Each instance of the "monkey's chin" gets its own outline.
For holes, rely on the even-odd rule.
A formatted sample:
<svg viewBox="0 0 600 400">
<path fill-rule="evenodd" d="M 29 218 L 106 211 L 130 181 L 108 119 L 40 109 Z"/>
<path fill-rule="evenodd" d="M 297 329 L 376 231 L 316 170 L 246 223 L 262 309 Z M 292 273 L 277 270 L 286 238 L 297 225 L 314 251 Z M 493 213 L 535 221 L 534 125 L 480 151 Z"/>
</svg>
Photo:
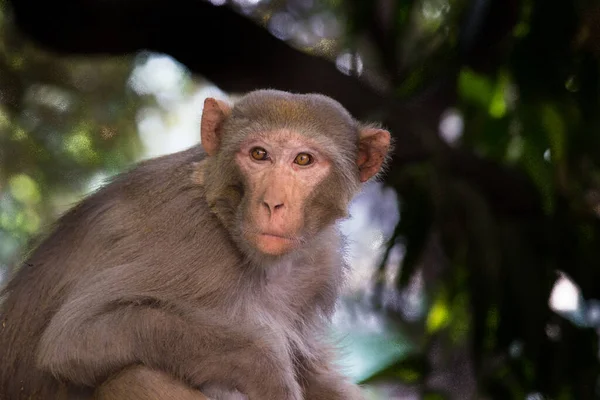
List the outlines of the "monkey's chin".
<svg viewBox="0 0 600 400">
<path fill-rule="evenodd" d="M 255 240 L 255 244 L 258 250 L 263 253 L 269 255 L 277 256 L 285 254 L 293 250 L 296 246 L 296 242 L 292 239 L 280 236 L 268 234 L 258 234 Z"/>
</svg>

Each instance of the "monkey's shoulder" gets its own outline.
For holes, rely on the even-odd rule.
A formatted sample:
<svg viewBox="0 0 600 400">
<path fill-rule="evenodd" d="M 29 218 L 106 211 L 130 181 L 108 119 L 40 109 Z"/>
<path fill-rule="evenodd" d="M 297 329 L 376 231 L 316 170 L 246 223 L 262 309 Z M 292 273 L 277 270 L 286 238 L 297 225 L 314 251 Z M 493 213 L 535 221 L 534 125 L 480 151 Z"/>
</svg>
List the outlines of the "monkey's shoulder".
<svg viewBox="0 0 600 400">
<path fill-rule="evenodd" d="M 107 185 L 106 190 L 118 191 L 124 196 L 130 196 L 134 197 L 143 196 L 154 193 L 153 199 L 162 194 L 167 194 L 171 191 L 184 189 L 199 185 L 194 185 L 193 175 L 195 171 L 195 165 L 205 159 L 206 155 L 200 146 L 195 146 L 186 150 L 138 162 L 133 168 L 118 175 Z"/>
<path fill-rule="evenodd" d="M 195 223 L 206 223 L 210 218 L 202 187 L 194 182 L 192 178 L 194 164 L 202 160 L 205 155 L 199 145 L 184 151 L 140 162 L 131 169 L 114 177 L 105 185 L 79 202 L 56 221 L 53 231 L 45 241 L 61 238 L 61 242 L 81 242 L 90 238 L 96 243 L 90 248 L 103 248 L 114 252 L 115 241 L 131 243 L 127 248 L 135 248 L 134 241 L 138 243 L 155 241 L 158 235 L 179 231 L 195 219 Z"/>
</svg>

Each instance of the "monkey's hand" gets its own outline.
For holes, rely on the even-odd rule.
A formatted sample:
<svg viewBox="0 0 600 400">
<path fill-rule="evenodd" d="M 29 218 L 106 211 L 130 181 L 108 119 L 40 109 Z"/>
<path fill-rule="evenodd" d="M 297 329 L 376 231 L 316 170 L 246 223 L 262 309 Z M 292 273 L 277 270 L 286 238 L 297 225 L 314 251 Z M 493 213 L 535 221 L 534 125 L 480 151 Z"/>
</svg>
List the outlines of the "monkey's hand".
<svg viewBox="0 0 600 400">
<path fill-rule="evenodd" d="M 140 364 L 166 372 L 198 388 L 207 383 L 215 382 L 238 390 L 248 396 L 250 400 L 302 400 L 302 391 L 295 378 L 292 362 L 283 345 L 269 335 L 269 331 L 259 332 L 256 327 L 243 326 L 230 320 L 222 313 L 199 310 L 189 305 L 173 303 L 136 286 L 141 272 L 134 264 L 123 268 L 106 270 L 76 289 L 51 320 L 40 341 L 37 356 L 38 365 L 58 378 L 75 384 L 96 387 L 109 376 L 133 364 Z"/>
</svg>

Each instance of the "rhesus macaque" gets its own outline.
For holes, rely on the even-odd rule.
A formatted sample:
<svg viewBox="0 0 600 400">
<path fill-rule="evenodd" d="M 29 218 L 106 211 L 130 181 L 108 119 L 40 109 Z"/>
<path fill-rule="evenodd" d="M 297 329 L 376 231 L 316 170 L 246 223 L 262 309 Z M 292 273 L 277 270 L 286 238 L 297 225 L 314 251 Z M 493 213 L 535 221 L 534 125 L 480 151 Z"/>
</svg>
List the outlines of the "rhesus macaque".
<svg viewBox="0 0 600 400">
<path fill-rule="evenodd" d="M 263 400 L 361 400 L 360 390 L 336 371 L 325 331 L 345 274 L 340 237 L 334 223 L 346 216 L 349 202 L 365 182 L 380 172 L 391 146 L 388 131 L 356 122 L 341 105 L 324 95 L 301 95 L 269 90 L 248 93 L 232 107 L 210 98 L 205 101 L 201 124 L 201 146 L 139 164 L 81 202 L 59 219 L 52 232 L 33 252 L 5 288 L 0 313 L 0 399 L 196 400 L 209 398 Z"/>
</svg>

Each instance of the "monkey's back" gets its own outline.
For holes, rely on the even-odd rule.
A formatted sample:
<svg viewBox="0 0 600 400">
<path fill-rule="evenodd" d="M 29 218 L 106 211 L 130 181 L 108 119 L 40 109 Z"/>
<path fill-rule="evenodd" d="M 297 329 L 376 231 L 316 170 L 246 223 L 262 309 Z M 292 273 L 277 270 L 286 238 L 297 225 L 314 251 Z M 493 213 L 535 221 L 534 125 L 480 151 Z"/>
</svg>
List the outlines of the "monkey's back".
<svg viewBox="0 0 600 400">
<path fill-rule="evenodd" d="M 38 245 L 0 294 L 0 400 L 27 399 L 68 399 L 67 387 L 60 384 L 49 375 L 36 368 L 36 348 L 42 334 L 59 307 L 63 304 L 73 287 L 79 281 L 101 269 L 133 261 L 140 257 L 148 257 L 148 249 L 140 246 L 142 236 L 150 238 L 157 244 L 162 244 L 160 236 L 173 231 L 173 223 L 169 226 L 158 226 L 152 223 L 155 212 L 165 213 L 191 203 L 196 207 L 207 208 L 200 197 L 199 189 L 190 179 L 192 163 L 202 160 L 203 152 L 199 146 L 186 151 L 143 162 L 84 200 L 59 219 L 51 233 Z M 171 205 L 164 199 L 172 199 Z"/>
</svg>

